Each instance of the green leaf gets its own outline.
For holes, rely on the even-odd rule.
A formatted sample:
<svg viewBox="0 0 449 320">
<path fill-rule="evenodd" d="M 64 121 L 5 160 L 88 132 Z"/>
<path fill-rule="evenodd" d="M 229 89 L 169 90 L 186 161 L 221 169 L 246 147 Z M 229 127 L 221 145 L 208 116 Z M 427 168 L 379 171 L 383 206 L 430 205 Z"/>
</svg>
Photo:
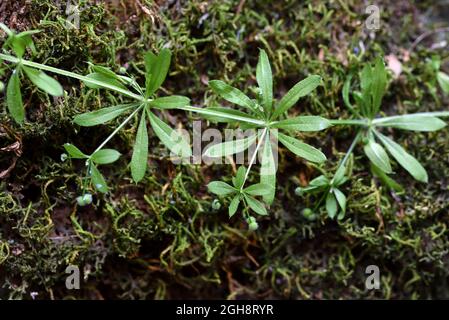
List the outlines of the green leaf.
<svg viewBox="0 0 449 320">
<path fill-rule="evenodd" d="M 244 179 L 246 174 L 246 170 L 245 166 L 240 166 L 238 170 L 237 171 L 236 176 L 232 178 L 233 183 L 235 187 L 235 188 L 240 189 L 242 186 L 244 182 Z"/>
<path fill-rule="evenodd" d="M 146 92 L 147 96 L 151 96 L 162 84 L 167 76 L 171 61 L 171 54 L 170 50 L 163 48 L 157 56 L 149 52 L 145 57 L 146 74 L 147 84 Z"/>
<path fill-rule="evenodd" d="M 264 205 L 258 200 L 252 197 L 245 194 L 244 193 L 244 197 L 249 207 L 255 212 L 259 215 L 265 216 L 268 215 L 267 211 Z"/>
<path fill-rule="evenodd" d="M 259 59 L 256 70 L 256 76 L 257 82 L 261 91 L 262 96 L 263 106 L 267 114 L 271 113 L 272 108 L 273 92 L 273 84 L 272 73 L 268 57 L 265 51 L 262 48 L 260 51 Z"/>
<path fill-rule="evenodd" d="M 190 99 L 186 97 L 182 96 L 175 95 L 171 96 L 157 98 L 150 102 L 149 105 L 160 109 L 170 109 L 188 105 L 190 104 Z"/>
<path fill-rule="evenodd" d="M 209 111 L 210 114 L 206 115 L 203 114 L 202 117 L 207 120 L 214 122 L 225 123 L 236 123 L 245 119 L 257 119 L 241 111 L 233 109 L 221 107 L 210 107 L 203 109 Z M 225 117 L 229 115 L 231 117 Z"/>
<path fill-rule="evenodd" d="M 336 198 L 332 192 L 330 192 L 327 194 L 326 201 L 326 205 L 325 203 L 327 214 L 328 212 L 328 216 L 332 219 L 336 216 L 338 210 Z"/>
<path fill-rule="evenodd" d="M 108 191 L 108 187 L 106 182 L 103 176 L 94 164 L 91 164 L 90 167 L 90 172 L 92 180 L 92 182 L 94 186 L 99 192 L 103 193 L 107 193 Z"/>
<path fill-rule="evenodd" d="M 408 114 L 410 115 L 395 116 L 382 119 L 379 119 L 379 122 L 373 122 L 377 126 L 391 127 L 405 130 L 414 131 L 420 131 L 427 132 L 440 130 L 446 126 L 446 123 L 442 120 L 436 117 L 431 116 Z"/>
<path fill-rule="evenodd" d="M 120 105 L 104 108 L 94 111 L 78 115 L 74 118 L 74 122 L 79 125 L 88 127 L 89 126 L 93 126 L 105 123 L 114 119 L 126 111 L 136 106 L 136 104 L 129 104 L 125 105 Z"/>
<path fill-rule="evenodd" d="M 245 150 L 256 141 L 256 135 L 252 135 L 252 136 L 241 139 L 223 142 L 223 143 L 216 144 L 208 148 L 204 153 L 205 156 L 210 157 L 223 157 L 234 154 L 239 153 Z"/>
<path fill-rule="evenodd" d="M 338 186 L 346 182 L 345 171 L 346 173 L 346 167 L 343 165 L 339 167 L 336 172 L 333 179 L 333 184 L 334 186 Z"/>
<path fill-rule="evenodd" d="M 253 111 L 257 110 L 255 102 L 248 97 L 242 92 L 238 89 L 231 86 L 222 81 L 218 80 L 209 80 L 209 85 L 214 92 L 219 95 L 226 100 L 230 102 L 249 109 Z"/>
<path fill-rule="evenodd" d="M 333 189 L 336 199 L 342 211 L 342 212 L 346 212 L 346 201 L 347 203 L 346 196 L 340 190 L 335 188 L 336 189 Z"/>
<path fill-rule="evenodd" d="M 386 173 L 391 173 L 392 171 L 388 155 L 387 154 L 383 147 L 374 141 L 374 139 L 370 139 L 368 143 L 364 146 L 364 151 L 365 153 L 372 163 Z"/>
<path fill-rule="evenodd" d="M 118 80 L 116 78 L 103 73 L 94 72 L 87 75 L 86 77 L 93 80 L 97 81 L 102 82 L 108 85 L 120 88 L 121 89 L 125 89 L 126 91 L 126 87 Z M 104 88 L 109 89 L 106 87 L 104 87 L 95 83 L 90 82 L 86 80 L 83 80 L 83 81 L 87 87 L 94 89 Z"/>
<path fill-rule="evenodd" d="M 281 100 L 277 108 L 274 112 L 272 118 L 275 119 L 284 113 L 289 109 L 302 97 L 307 95 L 315 89 L 319 85 L 321 81 L 321 77 L 317 75 L 311 75 L 299 82 L 289 90 L 285 96 Z"/>
<path fill-rule="evenodd" d="M 437 80 L 440 86 L 444 93 L 449 94 L 449 75 L 443 72 L 438 72 L 437 75 Z"/>
<path fill-rule="evenodd" d="M 265 202 L 270 205 L 274 200 L 276 188 L 276 165 L 270 140 L 270 134 L 268 133 L 266 134 L 262 155 L 260 170 L 260 179 L 261 183 L 267 185 L 269 188 L 270 192 L 262 197 Z"/>
<path fill-rule="evenodd" d="M 248 187 L 243 190 L 246 194 L 253 196 L 266 196 L 270 194 L 272 189 L 271 186 L 263 183 L 257 183 L 259 184 L 255 184 Z"/>
<path fill-rule="evenodd" d="M 155 133 L 164 145 L 169 149 L 175 154 L 182 157 L 191 157 L 192 153 L 190 146 L 182 135 L 178 131 L 174 130 L 161 120 L 152 113 L 153 112 L 148 111 L 148 115 L 153 129 Z"/>
<path fill-rule="evenodd" d="M 330 121 L 326 119 L 319 116 L 298 116 L 298 117 L 286 119 L 286 120 L 279 121 L 275 123 L 270 127 L 274 128 L 278 128 L 287 130 L 302 131 L 318 131 L 323 130 L 331 126 Z"/>
<path fill-rule="evenodd" d="M 62 87 L 58 81 L 51 77 L 46 74 L 42 71 L 27 67 L 23 66 L 23 69 L 30 80 L 39 88 L 49 94 L 55 96 L 62 96 L 64 92 Z"/>
<path fill-rule="evenodd" d="M 71 158 L 80 159 L 85 159 L 89 157 L 81 151 L 75 146 L 73 144 L 67 143 L 63 145 L 64 148 Z"/>
<path fill-rule="evenodd" d="M 428 181 L 428 176 L 426 171 L 418 161 L 412 156 L 405 151 L 400 145 L 396 143 L 391 139 L 376 131 L 375 132 L 376 135 L 389 152 L 403 168 L 407 170 L 416 180 L 427 183 Z"/>
<path fill-rule="evenodd" d="M 391 189 L 397 192 L 401 192 L 405 189 L 402 186 L 390 177 L 377 167 L 371 163 L 371 170 L 373 174 L 381 180 L 381 182 Z"/>
<path fill-rule="evenodd" d="M 326 176 L 322 175 L 319 176 L 315 178 L 311 181 L 309 183 L 310 186 L 319 187 L 328 186 L 330 182 L 328 178 Z"/>
<path fill-rule="evenodd" d="M 145 109 L 144 109 L 141 116 L 135 141 L 133 151 L 131 162 L 131 174 L 133 179 L 136 183 L 142 180 L 145 175 L 146 170 L 147 166 L 148 152 L 148 135 L 146 123 Z"/>
<path fill-rule="evenodd" d="M 349 97 L 349 93 L 352 77 L 352 75 L 349 75 L 344 84 L 342 91 L 342 96 L 346 107 L 350 110 L 354 110 L 354 108 L 350 101 Z"/>
<path fill-rule="evenodd" d="M 326 160 L 326 156 L 319 150 L 292 137 L 283 134 L 279 132 L 278 134 L 279 140 L 284 146 L 292 152 L 301 157 L 309 161 L 317 163 L 321 163 Z"/>
<path fill-rule="evenodd" d="M 114 162 L 119 159 L 119 158 L 121 154 L 117 151 L 113 149 L 102 149 L 92 154 L 91 159 L 94 163 L 99 164 L 109 164 Z"/>
<path fill-rule="evenodd" d="M 360 82 L 361 88 L 361 95 L 358 95 L 355 91 L 353 94 L 354 97 L 361 110 L 362 115 L 366 117 L 371 118 L 372 93 L 371 88 L 372 83 L 373 79 L 372 74 L 372 67 L 367 63 L 362 70 L 360 76 L 361 84 Z"/>
<path fill-rule="evenodd" d="M 373 71 L 372 75 L 373 77 L 373 81 L 371 86 L 372 92 L 372 116 L 378 113 L 381 105 L 384 94 L 386 89 L 387 79 L 387 72 L 385 68 L 385 65 L 382 58 L 377 58 Z"/>
<path fill-rule="evenodd" d="M 236 193 L 236 189 L 230 185 L 224 182 L 220 181 L 212 181 L 214 182 L 210 182 L 207 186 L 209 191 L 217 195 L 221 196 L 225 196 L 231 194 Z"/>
<path fill-rule="evenodd" d="M 9 112 L 15 121 L 20 124 L 24 122 L 25 112 L 23 104 L 20 86 L 20 81 L 18 71 L 14 70 L 9 80 L 7 87 L 7 104 Z"/>
<path fill-rule="evenodd" d="M 230 203 L 228 210 L 229 214 L 229 218 L 231 218 L 237 211 L 240 201 L 240 195 L 236 195 L 232 200 Z"/>
</svg>

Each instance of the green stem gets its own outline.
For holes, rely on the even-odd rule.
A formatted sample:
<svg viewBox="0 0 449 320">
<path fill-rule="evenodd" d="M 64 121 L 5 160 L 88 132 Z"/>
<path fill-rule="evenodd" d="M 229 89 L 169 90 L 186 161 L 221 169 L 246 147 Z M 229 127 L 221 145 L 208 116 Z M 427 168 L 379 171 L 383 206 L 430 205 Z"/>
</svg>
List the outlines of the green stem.
<svg viewBox="0 0 449 320">
<path fill-rule="evenodd" d="M 206 108 L 201 108 L 190 106 L 184 106 L 182 107 L 178 107 L 175 109 L 181 110 L 188 111 L 211 116 L 220 117 L 233 120 L 240 121 L 252 124 L 261 125 L 265 125 L 265 122 L 261 120 L 255 119 L 250 117 L 246 117 L 237 115 L 233 115 L 223 112 L 215 110 L 209 110 Z"/>
<path fill-rule="evenodd" d="M 364 119 L 358 119 L 340 120 L 336 119 L 334 120 L 329 120 L 332 125 L 351 125 L 360 126 L 364 126 L 368 125 L 368 121 Z"/>
<path fill-rule="evenodd" d="M 244 180 L 241 186 L 240 191 L 242 191 L 250 172 L 251 168 L 254 163 L 261 145 L 264 141 L 265 137 L 267 133 L 268 128 L 264 128 L 264 129 L 259 140 L 253 155 L 250 161 L 245 175 Z"/>
<path fill-rule="evenodd" d="M 346 163 L 353 151 L 356 145 L 359 141 L 362 135 L 362 130 L 359 130 L 356 136 L 352 142 L 344 157 L 339 164 L 336 171 L 337 172 L 339 171 L 341 167 L 345 166 Z M 335 176 L 335 174 L 330 183 L 332 186 L 333 184 Z"/>
<path fill-rule="evenodd" d="M 92 154 L 92 155 L 99 151 L 100 150 L 111 140 L 114 135 L 118 133 L 121 129 L 122 128 L 128 123 L 130 119 L 134 117 L 135 114 L 139 112 L 144 105 L 144 103 L 137 108 L 110 134 L 102 143 Z"/>
<path fill-rule="evenodd" d="M 13 56 L 2 54 L 0 52 L 0 59 L 11 62 L 31 67 L 42 70 L 73 78 L 77 79 L 84 82 L 88 82 L 102 87 L 108 89 L 112 90 L 137 100 L 141 101 L 145 98 L 128 90 L 97 80 L 71 72 L 63 70 L 49 66 L 18 58 Z"/>
</svg>

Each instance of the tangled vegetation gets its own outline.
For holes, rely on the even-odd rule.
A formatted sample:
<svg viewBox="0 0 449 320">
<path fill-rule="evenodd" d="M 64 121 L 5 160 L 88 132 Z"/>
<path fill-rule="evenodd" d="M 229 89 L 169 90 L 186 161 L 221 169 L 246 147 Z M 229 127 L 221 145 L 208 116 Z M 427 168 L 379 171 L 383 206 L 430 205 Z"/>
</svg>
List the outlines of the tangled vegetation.
<svg viewBox="0 0 449 320">
<path fill-rule="evenodd" d="M 0 201 L 0 263 L 1 297 L 18 298 L 177 298 L 181 297 L 254 298 L 357 298 L 361 297 L 410 298 L 446 297 L 447 293 L 446 253 L 447 169 L 447 100 L 446 52 L 414 43 L 408 50 L 403 47 L 425 26 L 410 27 L 407 19 L 417 19 L 416 4 L 404 2 L 382 10 L 383 27 L 375 32 L 363 28 L 363 8 L 347 0 L 314 5 L 285 1 L 271 9 L 266 5 L 240 2 L 165 4 L 135 2 L 133 6 L 82 2 L 81 30 L 67 28 L 58 6 L 35 0 L 20 32 L 14 34 L 14 21 L 5 21 L 4 51 L 1 55 L 6 97 L 0 126 L 5 146 L 0 154 L 7 166 L 0 174 L 2 185 Z M 255 151 L 246 168 L 231 161 L 231 166 L 167 162 L 170 153 L 185 159 L 192 155 L 189 143 L 173 127 L 193 130 L 192 121 L 198 116 L 211 127 L 259 129 L 258 134 L 207 148 L 205 154 L 211 157 L 227 157 L 255 146 Z M 82 266 L 84 281 L 80 291 L 68 291 L 64 285 L 66 265 Z M 381 268 L 381 290 L 367 291 L 364 287 L 364 269 L 372 263 Z M 262 154 L 260 175 L 251 174 L 259 148 Z M 416 181 L 405 175 L 389 160 L 388 152 Z M 234 216 L 240 209 L 249 228 L 248 232 Z M 401 17 L 403 26 L 392 19 L 399 9 L 405 10 Z M 402 33 L 398 44 L 388 37 L 394 31 Z M 126 31 L 118 28 L 124 19 L 132 22 Z M 382 60 L 374 57 L 387 54 L 389 74 Z M 426 133 L 400 134 L 390 128 Z M 273 137 L 281 143 L 278 153 L 272 146 Z M 158 140 L 149 139 L 147 123 Z M 128 15 L 128 10 L 136 10 L 138 15 Z M 131 175 L 125 170 L 129 160 Z M 236 89 L 244 82 L 247 89 Z M 82 164 L 86 174 L 79 175 Z M 277 169 L 274 154 L 279 156 Z"/>
</svg>

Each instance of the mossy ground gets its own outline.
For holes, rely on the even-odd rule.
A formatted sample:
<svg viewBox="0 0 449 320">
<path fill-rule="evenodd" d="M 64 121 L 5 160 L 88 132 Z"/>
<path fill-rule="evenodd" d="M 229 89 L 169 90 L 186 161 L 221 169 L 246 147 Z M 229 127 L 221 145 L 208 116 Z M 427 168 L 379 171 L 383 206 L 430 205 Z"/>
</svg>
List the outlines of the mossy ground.
<svg viewBox="0 0 449 320">
<path fill-rule="evenodd" d="M 429 185 L 417 183 L 400 168 L 394 177 L 406 187 L 405 193 L 393 194 L 369 173 L 369 166 L 360 149 L 356 149 L 352 180 L 344 187 L 350 201 L 347 216 L 341 223 L 329 220 L 324 212 L 312 223 L 301 216 L 302 209 L 313 204 L 314 199 L 295 197 L 294 187 L 305 184 L 319 172 L 300 159 L 281 152 L 277 196 L 268 217 L 261 219 L 259 231 L 250 233 L 241 217 L 227 218 L 225 202 L 219 210 L 212 209 L 213 196 L 206 191 L 208 181 L 232 174 L 233 166 L 175 165 L 163 158 L 166 151 L 155 138 L 150 138 L 149 170 L 143 182 L 136 185 L 131 181 L 127 164 L 130 159 L 135 128 L 129 126 L 109 144 L 123 153 L 120 163 L 103 167 L 112 190 L 108 195 L 95 197 L 93 206 L 76 207 L 82 162 L 61 162 L 62 144 L 72 142 L 90 152 L 113 130 L 114 124 L 89 128 L 79 128 L 71 122 L 74 115 L 116 103 L 117 95 L 87 89 L 74 80 L 57 77 L 69 93 L 69 99 L 49 98 L 25 84 L 24 96 L 28 121 L 21 129 L 12 122 L 2 106 L 0 117 L 0 149 L 0 168 L 5 174 L 0 180 L 0 298 L 31 298 L 31 292 L 38 292 L 37 298 L 131 299 L 216 298 L 388 298 L 449 298 L 449 179 L 449 131 L 445 129 L 436 133 L 412 134 L 396 131 L 394 137 L 423 163 L 429 174 Z M 293 113 L 322 115 L 331 118 L 348 116 L 341 97 L 341 90 L 347 75 L 358 71 L 376 56 L 394 54 L 402 60 L 404 70 L 399 78 L 392 81 L 382 109 L 388 114 L 447 109 L 448 101 L 435 86 L 435 80 L 427 61 L 434 55 L 440 55 L 447 72 L 448 50 L 430 48 L 433 42 L 444 39 L 444 34 L 431 35 L 410 51 L 411 43 L 421 34 L 435 27 L 447 26 L 447 8 L 430 1 L 379 1 L 382 19 L 380 29 L 374 33 L 365 28 L 365 5 L 353 0 L 323 1 L 116 1 L 80 1 L 81 19 L 79 31 L 65 28 L 66 14 L 56 1 L 33 0 L 12 2 L 16 8 L 2 7 L 2 20 L 19 30 L 37 28 L 44 31 L 34 37 L 38 51 L 33 60 L 84 74 L 88 60 L 117 70 L 124 66 L 132 74 L 143 74 L 143 53 L 166 45 L 174 52 L 170 76 L 164 87 L 167 93 L 186 95 L 198 106 L 222 103 L 207 87 L 208 79 L 222 79 L 240 88 L 254 85 L 258 48 L 266 48 L 272 62 L 277 96 L 282 96 L 288 88 L 308 74 L 320 74 L 325 84 L 294 108 Z M 325 169 L 333 170 L 350 143 L 354 133 L 351 129 L 339 127 L 306 138 L 329 156 Z M 65 267 L 70 264 L 79 265 L 83 273 L 81 290 L 68 291 L 65 287 Z M 365 290 L 365 267 L 371 264 L 379 265 L 381 273 L 380 290 Z M 191 130 L 193 116 L 182 112 L 165 113 L 167 120 Z"/>
</svg>

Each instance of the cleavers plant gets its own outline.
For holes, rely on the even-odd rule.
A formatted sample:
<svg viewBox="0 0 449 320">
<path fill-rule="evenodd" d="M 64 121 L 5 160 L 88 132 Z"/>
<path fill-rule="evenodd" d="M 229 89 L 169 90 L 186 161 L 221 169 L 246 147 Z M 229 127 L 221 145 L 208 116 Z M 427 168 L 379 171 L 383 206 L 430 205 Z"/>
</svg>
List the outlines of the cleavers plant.
<svg viewBox="0 0 449 320">
<path fill-rule="evenodd" d="M 25 109 L 22 99 L 20 78 L 25 75 L 41 90 L 53 96 L 64 96 L 64 90 L 60 83 L 43 71 L 81 80 L 88 88 L 111 90 L 129 99 L 128 103 L 104 108 L 76 116 L 73 121 L 80 126 L 94 126 L 106 123 L 120 117 L 124 118 L 108 137 L 90 154 L 69 143 L 63 145 L 66 153 L 62 155 L 62 161 L 68 158 L 84 160 L 87 172 L 82 179 L 82 194 L 77 199 L 78 205 L 89 205 L 92 201 L 91 189 L 105 194 L 109 190 L 105 179 L 99 170 L 99 166 L 114 163 L 121 155 L 117 150 L 105 148 L 108 143 L 120 130 L 133 121 L 136 128 L 136 133 L 130 165 L 132 179 L 137 183 L 145 177 L 148 154 L 148 127 L 173 154 L 182 158 L 192 157 L 191 147 L 185 137 L 162 120 L 163 110 L 174 109 L 198 113 L 210 121 L 232 123 L 247 129 L 254 129 L 254 134 L 247 137 L 214 145 L 206 150 L 204 155 L 211 157 L 224 157 L 242 152 L 255 145 L 247 167 L 240 165 L 231 184 L 221 181 L 209 182 L 208 187 L 210 192 L 229 199 L 228 213 L 230 218 L 240 209 L 251 231 L 259 227 L 250 210 L 258 215 L 268 215 L 266 205 L 271 205 L 275 197 L 277 162 L 277 142 L 299 157 L 319 165 L 325 162 L 326 156 L 318 149 L 302 141 L 297 135 L 301 132 L 310 132 L 323 130 L 335 125 L 353 126 L 357 128 L 355 138 L 338 167 L 334 175 L 323 174 L 312 180 L 308 186 L 296 189 L 299 195 L 311 192 L 321 195 L 314 208 L 304 210 L 304 215 L 312 220 L 323 205 L 330 218 L 343 218 L 347 207 L 346 197 L 341 189 L 348 180 L 347 163 L 359 142 L 363 143 L 363 150 L 372 164 L 372 172 L 392 188 L 399 188 L 398 184 L 387 175 L 394 173 L 387 152 L 418 181 L 427 182 L 427 173 L 420 163 L 380 130 L 387 127 L 415 131 L 436 131 L 447 125 L 439 118 L 449 116 L 449 112 L 436 112 L 384 117 L 378 116 L 388 81 L 388 75 L 382 60 L 378 59 L 373 66 L 367 65 L 360 74 L 360 91 L 351 89 L 351 77 L 347 80 L 343 89 L 343 101 L 355 118 L 347 119 L 329 120 L 319 116 L 306 116 L 289 117 L 288 112 L 300 98 L 309 94 L 321 84 L 321 76 L 311 75 L 296 84 L 279 101 L 274 98 L 272 73 L 268 57 L 264 50 L 260 50 L 256 73 L 258 87 L 256 97 L 252 99 L 239 90 L 219 80 L 209 81 L 212 91 L 241 109 L 218 107 L 201 108 L 190 106 L 190 98 L 176 95 L 159 97 L 158 91 L 167 76 L 171 61 L 171 52 L 164 47 L 157 55 L 149 52 L 145 56 L 145 85 L 139 84 L 137 79 L 130 75 L 117 74 L 107 67 L 89 64 L 90 73 L 86 76 L 23 59 L 27 49 L 36 52 L 31 36 L 40 31 L 28 31 L 17 34 L 4 25 L 0 25 L 7 35 L 0 58 L 2 65 L 0 76 L 7 69 L 12 69 L 6 90 L 6 105 L 11 116 L 19 126 L 25 121 Z M 248 186 L 248 179 L 260 152 L 261 156 L 259 169 L 260 181 Z M 351 103 L 350 92 L 355 104 Z"/>
</svg>

